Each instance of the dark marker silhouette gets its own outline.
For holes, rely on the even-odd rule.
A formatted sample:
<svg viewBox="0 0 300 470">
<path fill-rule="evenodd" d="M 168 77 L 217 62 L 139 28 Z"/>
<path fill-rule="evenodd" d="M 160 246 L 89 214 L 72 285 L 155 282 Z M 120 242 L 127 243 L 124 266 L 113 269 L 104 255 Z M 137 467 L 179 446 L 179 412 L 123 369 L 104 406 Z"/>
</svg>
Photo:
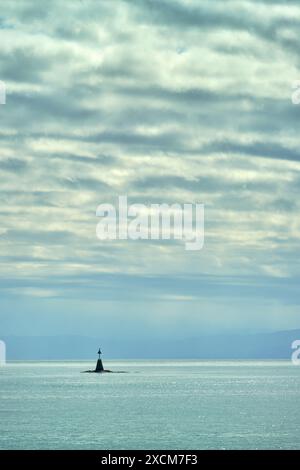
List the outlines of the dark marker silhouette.
<svg viewBox="0 0 300 470">
<path fill-rule="evenodd" d="M 99 347 L 98 353 L 99 357 L 97 361 L 96 368 L 95 370 L 88 370 L 83 372 L 90 373 L 110 373 L 114 372 L 110 370 L 104 369 L 103 364 L 101 358 L 102 351 Z M 116 373 L 125 373 L 122 371 L 113 371 Z"/>
</svg>

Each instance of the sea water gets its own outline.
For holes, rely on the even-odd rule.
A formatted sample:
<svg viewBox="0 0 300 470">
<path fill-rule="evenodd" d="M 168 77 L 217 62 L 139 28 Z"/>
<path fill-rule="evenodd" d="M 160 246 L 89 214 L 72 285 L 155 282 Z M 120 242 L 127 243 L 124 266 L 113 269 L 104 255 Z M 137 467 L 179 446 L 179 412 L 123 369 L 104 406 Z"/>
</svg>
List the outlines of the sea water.
<svg viewBox="0 0 300 470">
<path fill-rule="evenodd" d="M 228 449 L 300 449 L 300 368 L 284 361 L 174 361 L 104 361 L 106 369 L 127 371 L 125 374 L 81 374 L 83 370 L 93 368 L 95 362 L 42 362 L 12 363 L 0 368 L 0 449 L 7 449 Z"/>
</svg>

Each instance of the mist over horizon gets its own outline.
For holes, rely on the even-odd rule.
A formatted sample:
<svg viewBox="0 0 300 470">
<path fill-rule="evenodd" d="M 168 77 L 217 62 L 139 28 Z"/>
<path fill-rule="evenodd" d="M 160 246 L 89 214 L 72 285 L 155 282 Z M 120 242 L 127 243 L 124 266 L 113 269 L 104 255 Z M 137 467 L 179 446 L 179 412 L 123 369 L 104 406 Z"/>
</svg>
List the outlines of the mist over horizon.
<svg viewBox="0 0 300 470">
<path fill-rule="evenodd" d="M 75 336 L 13 336 L 5 337 L 7 352 L 7 360 L 30 360 L 96 360 L 97 350 L 100 345 L 103 355 L 103 360 L 108 359 L 214 359 L 222 360 L 239 359 L 291 359 L 292 350 L 292 342 L 300 337 L 300 329 L 294 330 L 269 333 L 243 334 L 219 334 L 195 335 L 189 338 L 147 338 L 143 340 L 120 338 L 116 337 L 109 339 L 102 336 L 97 337 Z"/>
</svg>

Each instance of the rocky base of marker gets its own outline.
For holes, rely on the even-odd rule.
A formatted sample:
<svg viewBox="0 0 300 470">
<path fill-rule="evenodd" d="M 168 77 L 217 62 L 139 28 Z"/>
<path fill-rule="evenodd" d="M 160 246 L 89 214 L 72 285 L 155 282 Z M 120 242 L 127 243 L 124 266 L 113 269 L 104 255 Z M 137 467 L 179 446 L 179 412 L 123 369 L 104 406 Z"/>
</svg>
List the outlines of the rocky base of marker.
<svg viewBox="0 0 300 470">
<path fill-rule="evenodd" d="M 99 374 L 104 373 L 126 373 L 123 371 L 113 371 L 104 369 L 103 364 L 101 359 L 98 359 L 97 363 L 96 368 L 95 370 L 89 370 L 81 372 L 83 373 L 95 373 Z"/>
</svg>

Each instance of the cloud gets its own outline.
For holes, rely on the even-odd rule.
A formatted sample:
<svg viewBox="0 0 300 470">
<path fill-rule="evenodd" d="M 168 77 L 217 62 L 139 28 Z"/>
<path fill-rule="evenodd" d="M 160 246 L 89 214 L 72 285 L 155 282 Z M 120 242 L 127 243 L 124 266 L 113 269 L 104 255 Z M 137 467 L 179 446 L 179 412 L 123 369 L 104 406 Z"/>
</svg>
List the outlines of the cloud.
<svg viewBox="0 0 300 470">
<path fill-rule="evenodd" d="M 51 2 L 46 9 L 37 1 L 12 1 L 3 9 L 1 23 L 0 79 L 6 82 L 7 104 L 0 107 L 1 120 L 0 193 L 1 208 L 0 253 L 2 264 L 0 275 L 3 297 L 31 297 L 63 299 L 74 297 L 83 305 L 90 297 L 97 301 L 164 302 L 171 299 L 187 303 L 187 315 L 193 315 L 193 298 L 213 312 L 215 297 L 224 302 L 224 313 L 232 322 L 241 320 L 229 312 L 235 299 L 250 299 L 263 317 L 266 302 L 288 311 L 288 298 L 298 305 L 296 286 L 299 276 L 299 175 L 298 127 L 300 107 L 291 104 L 291 85 L 299 73 L 299 6 L 297 1 L 264 0 L 244 1 L 209 1 L 184 0 L 92 2 Z M 152 203 L 201 202 L 205 204 L 205 247 L 191 256 L 179 241 L 118 241 L 102 243 L 95 236 L 97 206 L 102 202 L 115 203 L 121 194 L 128 195 L 130 202 Z M 259 326 L 259 314 L 254 321 Z"/>
<path fill-rule="evenodd" d="M 23 171 L 24 171 L 27 165 L 27 162 L 21 159 L 15 158 L 8 158 L 8 159 L 0 161 L 0 166 L 1 170 L 16 173 Z"/>
</svg>

